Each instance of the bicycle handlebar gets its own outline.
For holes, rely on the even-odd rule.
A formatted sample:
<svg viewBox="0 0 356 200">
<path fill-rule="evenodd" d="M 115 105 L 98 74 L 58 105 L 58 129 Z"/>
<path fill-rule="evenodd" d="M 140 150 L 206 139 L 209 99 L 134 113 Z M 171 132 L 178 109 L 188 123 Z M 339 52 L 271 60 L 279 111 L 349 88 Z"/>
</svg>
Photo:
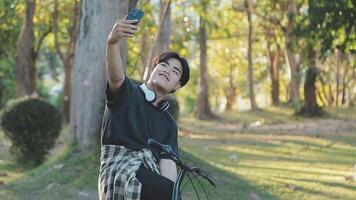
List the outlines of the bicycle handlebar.
<svg viewBox="0 0 356 200">
<path fill-rule="evenodd" d="M 211 184 L 215 187 L 216 187 L 215 183 L 210 179 L 205 171 L 197 167 L 190 167 L 183 163 L 173 151 L 171 146 L 162 144 L 155 140 L 151 138 L 149 138 L 148 141 L 148 145 L 149 145 L 155 148 L 160 152 L 158 153 L 163 153 L 167 155 L 181 168 L 186 171 L 190 172 L 194 172 L 199 176 L 203 177 L 205 179 Z"/>
</svg>

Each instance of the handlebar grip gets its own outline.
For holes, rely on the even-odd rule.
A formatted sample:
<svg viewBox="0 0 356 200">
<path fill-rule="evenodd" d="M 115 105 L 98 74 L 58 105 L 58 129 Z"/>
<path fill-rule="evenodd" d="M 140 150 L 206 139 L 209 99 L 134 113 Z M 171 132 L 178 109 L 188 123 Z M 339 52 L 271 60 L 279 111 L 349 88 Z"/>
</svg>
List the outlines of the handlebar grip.
<svg viewBox="0 0 356 200">
<path fill-rule="evenodd" d="M 162 144 L 155 140 L 151 138 L 149 138 L 148 141 L 148 145 L 149 145 L 155 148 L 161 152 L 159 153 L 163 152 L 167 153 L 173 156 L 177 157 L 173 151 L 171 146 L 170 145 L 166 145 Z"/>
</svg>

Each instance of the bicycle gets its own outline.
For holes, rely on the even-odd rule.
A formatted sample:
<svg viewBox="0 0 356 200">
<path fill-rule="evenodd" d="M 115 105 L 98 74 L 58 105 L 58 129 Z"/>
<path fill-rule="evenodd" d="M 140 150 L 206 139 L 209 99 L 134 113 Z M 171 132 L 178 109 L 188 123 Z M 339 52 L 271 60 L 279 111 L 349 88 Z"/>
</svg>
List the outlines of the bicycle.
<svg viewBox="0 0 356 200">
<path fill-rule="evenodd" d="M 174 185 L 172 196 L 172 200 L 182 200 L 181 197 L 181 186 L 184 176 L 187 175 L 191 183 L 198 198 L 199 199 L 200 199 L 198 193 L 192 180 L 190 176 L 191 175 L 198 180 L 198 182 L 202 188 L 207 198 L 208 199 L 209 199 L 207 193 L 205 189 L 197 177 L 201 177 L 207 180 L 212 186 L 216 187 L 215 183 L 211 180 L 205 171 L 198 167 L 190 167 L 183 163 L 173 151 L 171 147 L 171 146 L 163 144 L 162 144 L 151 138 L 149 139 L 148 140 L 148 145 L 155 148 L 159 151 L 160 154 L 164 154 L 169 156 L 180 168 Z"/>
</svg>

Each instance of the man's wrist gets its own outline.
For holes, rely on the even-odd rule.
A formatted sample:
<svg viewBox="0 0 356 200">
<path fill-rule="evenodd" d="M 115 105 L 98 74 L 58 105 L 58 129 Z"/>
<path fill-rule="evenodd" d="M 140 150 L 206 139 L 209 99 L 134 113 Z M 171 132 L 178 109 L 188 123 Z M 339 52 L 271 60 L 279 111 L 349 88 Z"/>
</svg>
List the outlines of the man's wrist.
<svg viewBox="0 0 356 200">
<path fill-rule="evenodd" d="M 114 40 L 108 39 L 107 41 L 107 45 L 111 45 L 110 46 L 118 44 L 121 40 L 121 37 L 120 39 Z"/>
</svg>

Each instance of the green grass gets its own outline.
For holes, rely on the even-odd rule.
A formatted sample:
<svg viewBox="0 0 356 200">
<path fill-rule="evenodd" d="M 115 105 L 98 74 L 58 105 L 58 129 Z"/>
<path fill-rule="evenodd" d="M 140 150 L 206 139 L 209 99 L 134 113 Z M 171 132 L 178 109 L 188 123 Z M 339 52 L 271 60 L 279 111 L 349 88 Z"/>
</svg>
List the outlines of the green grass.
<svg viewBox="0 0 356 200">
<path fill-rule="evenodd" d="M 210 199 L 222 200 L 248 199 L 251 194 L 256 194 L 262 199 L 309 199 L 313 200 L 326 199 L 353 199 L 356 195 L 356 128 L 341 128 L 336 132 L 319 131 L 317 136 L 312 130 L 308 132 L 301 131 L 289 132 L 282 130 L 274 132 L 262 128 L 257 131 L 253 129 L 246 129 L 245 126 L 259 121 L 263 124 L 271 126 L 296 123 L 300 124 L 309 123 L 330 123 L 330 118 L 337 118 L 336 123 L 343 123 L 345 118 L 356 120 L 356 108 L 340 109 L 327 109 L 331 116 L 320 119 L 314 119 L 291 117 L 292 109 L 271 107 L 266 109 L 254 112 L 224 113 L 222 119 L 218 121 L 202 121 L 189 117 L 182 117 L 179 121 L 180 133 L 179 141 L 182 159 L 186 161 L 191 165 L 198 166 L 206 170 L 215 181 L 217 188 L 211 187 L 202 180 L 203 184 L 207 187 Z M 27 169 L 16 164 L 7 151 L 8 143 L 0 136 L 0 172 L 6 172 L 8 176 L 0 178 L 5 184 L 0 187 L 0 199 L 55 199 L 97 199 L 97 180 L 99 169 L 99 154 L 98 147 L 93 147 L 93 150 L 85 154 L 77 152 L 76 149 L 67 145 L 67 131 L 63 131 L 57 145 L 46 163 L 34 169 Z M 193 189 L 189 186 L 185 193 L 189 196 L 185 200 L 194 199 Z"/>
<path fill-rule="evenodd" d="M 51 154 L 47 161 L 42 165 L 33 169 L 30 169 L 23 166 L 21 167 L 14 161 L 6 151 L 1 151 L 7 158 L 6 162 L 0 163 L 0 172 L 4 172 L 9 175 L 5 177 L 0 177 L 0 180 L 6 184 L 0 187 L 0 199 L 13 200 L 11 199 L 48 200 L 79 199 L 97 199 L 97 194 L 96 189 L 99 161 L 99 153 L 98 148 L 94 149 L 89 152 L 84 154 L 77 151 L 75 147 L 71 147 L 67 143 L 63 143 L 67 136 L 66 134 L 67 126 L 56 143 L 59 143 L 56 148 L 52 150 Z M 0 144 L 0 148 L 5 149 L 4 145 Z"/>
<path fill-rule="evenodd" d="M 218 189 L 211 192 L 215 199 L 227 200 L 232 199 L 248 199 L 251 192 L 255 193 L 262 199 L 354 199 L 356 195 L 356 129 L 341 130 L 336 133 L 319 134 L 318 136 L 301 132 L 292 134 L 280 132 L 276 133 L 263 131 L 255 132 L 246 131 L 242 132 L 238 124 L 231 124 L 231 121 L 202 121 L 191 118 L 182 118 L 180 122 L 181 136 L 179 141 L 182 149 L 188 152 L 198 160 L 204 160 L 208 169 L 217 179 Z M 235 121 L 250 123 L 257 119 L 261 119 L 269 116 L 266 111 L 239 113 Z M 305 120 L 323 124 L 323 119 L 299 119 L 294 121 L 272 113 L 268 124 L 274 124 L 275 120 L 282 120 L 301 123 Z M 338 109 L 333 115 L 343 119 L 348 118 L 355 119 L 356 112 Z M 224 183 L 231 182 L 234 189 Z M 231 195 L 231 190 L 235 192 Z M 232 198 L 235 194 L 236 198 Z"/>
<path fill-rule="evenodd" d="M 96 166 L 97 161 L 95 153 L 91 152 L 85 155 L 78 153 L 71 149 L 56 159 L 26 173 L 20 180 L 16 180 L 7 184 L 0 189 L 0 199 L 59 199 L 77 199 L 79 196 L 79 191 L 92 191 L 96 188 L 91 183 L 96 182 L 96 178 L 92 175 L 99 173 Z M 91 192 L 90 195 L 96 195 Z M 58 167 L 63 164 L 62 168 Z"/>
<path fill-rule="evenodd" d="M 213 179 L 214 183 L 218 186 L 216 188 L 212 186 L 204 179 L 200 178 L 199 180 L 204 187 L 210 199 L 223 200 L 248 199 L 248 195 L 251 193 L 255 193 L 262 194 L 265 199 L 274 199 L 275 197 L 270 192 L 265 190 L 261 187 L 253 183 L 249 182 L 242 177 L 236 176 L 236 174 L 230 172 L 224 169 L 218 167 L 206 159 L 204 159 L 191 153 L 189 153 L 185 150 L 181 149 L 181 158 L 190 166 L 196 166 L 201 168 L 208 173 L 209 177 Z M 186 184 L 188 180 L 185 178 L 182 185 L 185 185 L 185 189 L 183 189 L 183 199 L 193 199 L 197 199 L 196 195 L 190 182 Z M 207 199 L 204 193 L 199 184 L 196 180 L 192 180 L 195 186 L 200 198 L 205 200 Z"/>
</svg>

